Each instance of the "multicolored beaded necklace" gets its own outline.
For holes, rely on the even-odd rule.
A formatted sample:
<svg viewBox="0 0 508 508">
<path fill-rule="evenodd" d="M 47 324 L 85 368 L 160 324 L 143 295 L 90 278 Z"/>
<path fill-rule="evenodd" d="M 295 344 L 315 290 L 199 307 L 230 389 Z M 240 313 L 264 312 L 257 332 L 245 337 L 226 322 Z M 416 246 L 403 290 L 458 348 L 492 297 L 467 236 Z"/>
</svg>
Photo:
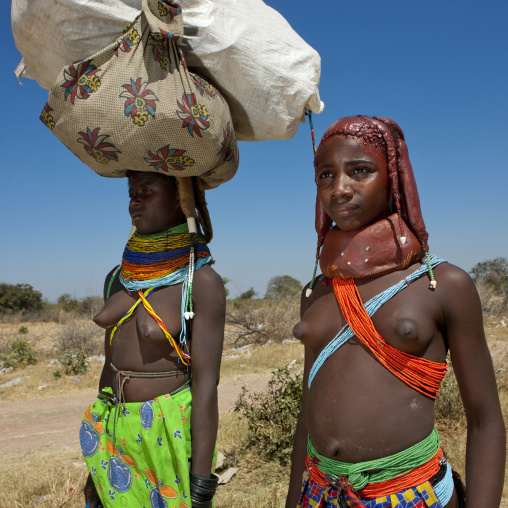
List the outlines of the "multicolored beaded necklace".
<svg viewBox="0 0 508 508">
<path fill-rule="evenodd" d="M 110 337 L 110 344 L 120 325 L 132 316 L 139 304 L 143 305 L 146 310 L 155 320 L 176 351 L 180 360 L 185 365 L 190 365 L 190 355 L 182 350 L 171 335 L 163 321 L 155 312 L 147 300 L 148 296 L 158 287 L 171 285 L 182 284 L 182 331 L 180 335 L 180 345 L 186 346 L 187 327 L 185 322 L 194 317 L 192 302 L 192 283 L 195 270 L 212 261 L 210 252 L 204 240 L 194 233 L 189 233 L 189 226 L 185 223 L 161 233 L 150 235 L 142 235 L 135 232 L 129 240 L 124 251 L 119 280 L 128 291 L 138 291 L 139 298 L 135 303 L 113 328 Z"/>
<path fill-rule="evenodd" d="M 210 251 L 202 238 L 196 235 L 191 240 L 187 222 L 163 232 L 151 235 L 141 235 L 136 231 L 129 240 L 124 250 L 121 268 L 120 281 L 130 291 L 176 284 L 181 283 L 188 277 L 190 265 L 190 254 L 194 251 L 195 269 L 211 261 Z"/>
</svg>

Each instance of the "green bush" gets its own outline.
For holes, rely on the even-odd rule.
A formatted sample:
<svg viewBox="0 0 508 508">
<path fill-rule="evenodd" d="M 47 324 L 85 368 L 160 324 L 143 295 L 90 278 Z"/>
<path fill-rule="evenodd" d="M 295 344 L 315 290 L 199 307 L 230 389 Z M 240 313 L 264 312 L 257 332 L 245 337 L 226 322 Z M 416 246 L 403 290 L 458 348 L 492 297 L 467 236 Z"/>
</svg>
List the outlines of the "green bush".
<svg viewBox="0 0 508 508">
<path fill-rule="evenodd" d="M 80 305 L 79 300 L 73 297 L 70 294 L 66 293 L 61 295 L 57 299 L 57 305 L 62 308 L 65 312 L 73 312 L 78 310 Z"/>
<path fill-rule="evenodd" d="M 288 275 L 282 276 L 275 276 L 270 279 L 268 283 L 265 298 L 270 299 L 278 299 L 288 297 L 299 297 L 302 291 L 303 287 L 300 281 Z"/>
<path fill-rule="evenodd" d="M 62 351 L 58 354 L 58 359 L 63 368 L 65 375 L 75 375 L 84 374 L 89 368 L 88 354 L 83 350 L 72 350 Z M 61 375 L 60 371 L 55 371 L 52 375 L 56 378 L 60 377 Z"/>
<path fill-rule="evenodd" d="M 98 296 L 89 296 L 79 299 L 66 293 L 59 296 L 55 305 L 56 309 L 60 309 L 66 313 L 71 313 L 81 315 L 87 315 L 91 317 L 99 311 L 104 306 L 104 301 L 102 297 Z"/>
<path fill-rule="evenodd" d="M 17 311 L 37 311 L 42 309 L 43 307 L 42 293 L 33 289 L 32 285 L 26 284 L 18 284 L 14 285 L 10 284 L 0 283 L 0 311 L 10 313 Z"/>
<path fill-rule="evenodd" d="M 37 359 L 36 355 L 33 351 L 31 345 L 24 339 L 20 338 L 9 344 L 6 352 L 0 355 L 0 360 L 3 364 L 3 367 L 24 368 L 28 365 L 37 363 Z"/>
<path fill-rule="evenodd" d="M 477 263 L 469 272 L 473 277 L 477 284 L 481 283 L 496 294 L 506 296 L 508 292 L 507 290 L 508 270 L 508 259 L 501 257 Z"/>
<path fill-rule="evenodd" d="M 287 366 L 274 371 L 265 391 L 252 394 L 247 393 L 244 386 L 235 407 L 235 411 L 239 413 L 248 420 L 248 439 L 246 446 L 255 450 L 269 460 L 274 460 L 285 466 L 289 463 L 293 446 L 293 438 L 301 405 L 302 389 L 302 376 L 298 374 L 292 376 Z"/>
<path fill-rule="evenodd" d="M 256 295 L 257 294 L 253 287 L 251 287 L 246 291 L 240 294 L 238 298 L 242 300 L 248 300 L 253 299 Z"/>
</svg>

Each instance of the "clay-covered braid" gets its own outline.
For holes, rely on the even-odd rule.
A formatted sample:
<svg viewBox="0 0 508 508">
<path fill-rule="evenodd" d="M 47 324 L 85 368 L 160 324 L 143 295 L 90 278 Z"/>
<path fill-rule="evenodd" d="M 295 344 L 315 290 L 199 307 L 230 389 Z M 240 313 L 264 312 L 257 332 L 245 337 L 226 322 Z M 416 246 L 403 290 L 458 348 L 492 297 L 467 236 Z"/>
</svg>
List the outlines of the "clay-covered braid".
<svg viewBox="0 0 508 508">
<path fill-rule="evenodd" d="M 205 197 L 205 193 L 204 184 L 203 180 L 198 178 L 194 178 L 194 189 L 196 200 L 196 208 L 198 212 L 198 220 L 203 232 L 204 238 L 207 244 L 210 242 L 213 236 L 213 230 L 209 213 Z"/>
<path fill-rule="evenodd" d="M 177 177 L 178 190 L 180 201 L 180 207 L 186 218 L 195 218 L 202 230 L 204 238 L 207 244 L 211 241 L 213 234 L 210 218 L 205 199 L 205 192 L 203 186 L 196 177 Z"/>
<path fill-rule="evenodd" d="M 317 183 L 317 171 L 319 158 L 325 142 L 333 136 L 341 136 L 360 140 L 385 156 L 391 185 L 391 191 L 399 217 L 403 216 L 417 237 L 424 251 L 428 251 L 428 236 L 421 213 L 420 204 L 413 173 L 408 154 L 403 132 L 396 122 L 387 118 L 358 115 L 358 116 L 342 118 L 330 126 L 323 136 L 315 155 L 314 162 Z M 325 212 L 318 197 L 316 203 L 316 230 L 318 234 L 318 252 L 328 231 L 332 225 L 332 221 Z"/>
</svg>

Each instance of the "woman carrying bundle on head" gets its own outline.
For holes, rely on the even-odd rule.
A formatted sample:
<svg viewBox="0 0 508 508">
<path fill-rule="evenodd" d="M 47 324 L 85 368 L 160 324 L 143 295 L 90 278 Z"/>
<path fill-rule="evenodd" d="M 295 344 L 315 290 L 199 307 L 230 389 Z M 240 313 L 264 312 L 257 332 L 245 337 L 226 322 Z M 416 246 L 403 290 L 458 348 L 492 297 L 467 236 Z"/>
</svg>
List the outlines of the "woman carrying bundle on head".
<svg viewBox="0 0 508 508">
<path fill-rule="evenodd" d="M 293 332 L 305 344 L 304 390 L 301 412 L 296 430 L 287 507 L 385 507 L 461 507 L 498 508 L 504 483 L 505 431 L 491 359 L 484 335 L 480 302 L 473 281 L 467 273 L 428 252 L 426 229 L 421 215 L 419 199 L 401 127 L 389 119 L 358 116 L 339 119 L 325 132 L 315 157 L 315 177 L 317 186 L 316 227 L 318 234 L 318 256 L 323 275 L 313 279 L 302 295 L 301 319 Z M 434 404 L 445 373 L 448 350 L 467 416 L 466 491 L 448 463 L 434 424 Z"/>
<path fill-rule="evenodd" d="M 93 320 L 105 330 L 105 363 L 100 381 L 98 400 L 85 411 L 80 432 L 81 445 L 90 473 L 85 489 L 85 498 L 90 508 L 101 506 L 160 507 L 211 507 L 218 479 L 213 472 L 218 421 L 217 388 L 223 341 L 225 313 L 225 292 L 221 278 L 210 266 L 212 260 L 206 243 L 211 239 L 211 228 L 201 183 L 194 178 L 177 178 L 150 172 L 127 171 L 130 202 L 129 212 L 136 230 L 125 247 L 122 263 L 107 276 L 105 283 L 105 305 Z M 185 217 L 197 217 L 204 234 L 199 233 L 194 220 Z"/>
</svg>

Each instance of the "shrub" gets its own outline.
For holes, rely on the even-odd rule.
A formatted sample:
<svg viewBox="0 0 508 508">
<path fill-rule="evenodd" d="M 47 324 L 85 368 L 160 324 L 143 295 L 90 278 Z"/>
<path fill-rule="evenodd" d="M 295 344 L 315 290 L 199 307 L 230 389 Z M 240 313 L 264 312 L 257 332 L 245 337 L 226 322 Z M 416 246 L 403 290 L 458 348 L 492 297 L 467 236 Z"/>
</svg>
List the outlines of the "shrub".
<svg viewBox="0 0 508 508">
<path fill-rule="evenodd" d="M 287 365 L 274 371 L 265 391 L 248 394 L 244 386 L 235 407 L 235 411 L 239 413 L 248 420 L 248 440 L 246 444 L 247 448 L 253 448 L 269 460 L 274 460 L 285 466 L 289 463 L 293 446 L 293 438 L 301 405 L 302 389 L 302 377 L 299 373 L 292 377 Z"/>
<path fill-rule="evenodd" d="M 21 338 L 14 341 L 7 346 L 7 351 L 0 355 L 0 359 L 2 362 L 4 367 L 20 368 L 24 368 L 28 365 L 37 363 L 37 359 L 36 355 L 33 351 L 31 345 L 24 339 Z"/>
<path fill-rule="evenodd" d="M 75 375 L 84 374 L 89 368 L 88 356 L 84 350 L 74 350 L 73 349 L 66 351 L 61 351 L 58 356 L 58 359 L 63 368 L 66 375 Z M 61 376 L 60 370 L 53 372 L 53 377 L 57 378 Z"/>
<path fill-rule="evenodd" d="M 508 310 L 508 298 L 504 295 L 498 294 L 480 280 L 476 285 L 481 302 L 483 314 L 489 316 L 496 316 L 501 315 Z"/>
<path fill-rule="evenodd" d="M 87 316 L 91 318 L 104 306 L 104 301 L 102 297 L 98 296 L 89 296 L 79 299 L 67 293 L 58 296 L 56 304 L 48 304 L 47 308 L 53 307 L 54 310 L 75 315 Z"/>
<path fill-rule="evenodd" d="M 301 283 L 296 279 L 288 275 L 282 276 L 275 276 L 270 279 L 268 283 L 265 298 L 272 299 L 278 299 L 286 297 L 299 297 L 303 288 Z"/>
<path fill-rule="evenodd" d="M 294 298 L 288 297 L 278 300 L 236 300 L 227 304 L 226 321 L 234 338 L 235 346 L 244 343 L 264 343 L 268 341 L 279 342 L 293 337 L 292 329 L 299 319 L 299 301 Z"/>
<path fill-rule="evenodd" d="M 247 290 L 239 295 L 239 299 L 244 300 L 248 300 L 252 299 L 256 296 L 256 292 L 253 287 L 252 287 Z"/>
<path fill-rule="evenodd" d="M 79 300 L 73 297 L 70 294 L 66 293 L 61 295 L 57 299 L 57 305 L 61 307 L 65 312 L 70 312 L 77 311 L 80 303 Z"/>
<path fill-rule="evenodd" d="M 26 326 L 22 326 L 18 329 L 18 333 L 24 335 L 24 334 L 28 334 L 28 328 Z"/>
<path fill-rule="evenodd" d="M 104 305 L 104 301 L 103 297 L 99 296 L 89 296 L 80 300 L 79 307 L 78 311 L 83 314 L 93 317 Z"/>
<path fill-rule="evenodd" d="M 103 330 L 98 327 L 94 323 L 87 320 L 73 318 L 69 322 L 64 325 L 58 333 L 57 351 L 64 352 L 68 350 L 78 351 L 83 350 L 89 356 L 102 353 L 104 348 L 104 335 Z"/>
<path fill-rule="evenodd" d="M 470 270 L 470 273 L 473 277 L 476 283 L 481 283 L 498 295 L 507 295 L 508 260 L 503 257 L 499 257 L 494 259 L 478 263 Z"/>
<path fill-rule="evenodd" d="M 15 285 L 0 283 L 0 311 L 11 313 L 17 311 L 37 311 L 43 309 L 42 293 L 33 289 L 32 285 L 26 284 L 17 284 Z"/>
</svg>

